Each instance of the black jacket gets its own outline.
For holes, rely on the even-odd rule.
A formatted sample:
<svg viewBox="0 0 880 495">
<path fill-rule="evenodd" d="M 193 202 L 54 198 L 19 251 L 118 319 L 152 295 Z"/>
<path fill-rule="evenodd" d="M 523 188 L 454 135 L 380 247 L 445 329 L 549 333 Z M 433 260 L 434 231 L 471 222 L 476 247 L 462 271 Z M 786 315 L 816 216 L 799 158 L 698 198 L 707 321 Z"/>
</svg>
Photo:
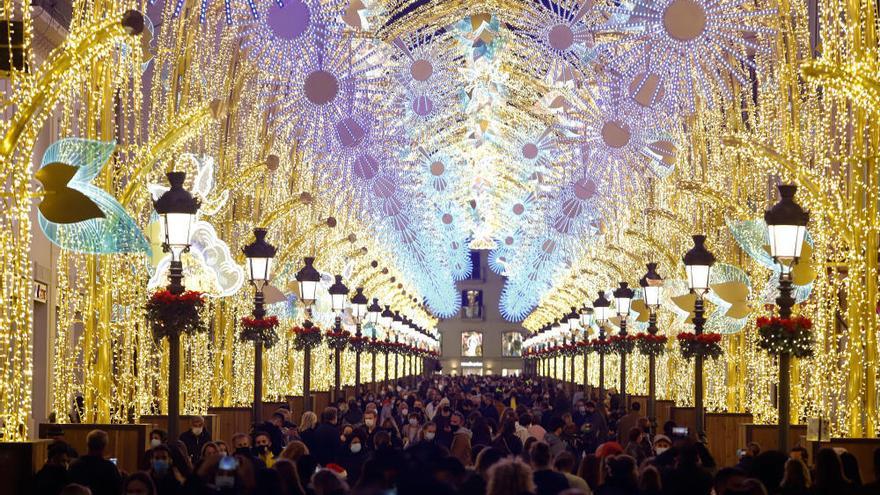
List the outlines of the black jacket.
<svg viewBox="0 0 880 495">
<path fill-rule="evenodd" d="M 77 483 L 90 488 L 93 495 L 116 495 L 120 492 L 122 479 L 116 466 L 110 461 L 94 455 L 86 455 L 78 458 L 71 464 L 68 473 L 68 481 L 71 483 Z"/>
<path fill-rule="evenodd" d="M 190 429 L 180 434 L 179 439 L 186 447 L 190 458 L 193 463 L 195 463 L 200 459 L 202 446 L 211 441 L 211 435 L 207 428 L 203 428 L 201 433 L 197 437 Z"/>
<path fill-rule="evenodd" d="M 338 426 L 325 422 L 320 424 L 315 428 L 314 439 L 314 445 L 309 446 L 310 451 L 319 464 L 323 466 L 331 462 L 333 462 L 340 449 L 341 443 Z"/>
</svg>

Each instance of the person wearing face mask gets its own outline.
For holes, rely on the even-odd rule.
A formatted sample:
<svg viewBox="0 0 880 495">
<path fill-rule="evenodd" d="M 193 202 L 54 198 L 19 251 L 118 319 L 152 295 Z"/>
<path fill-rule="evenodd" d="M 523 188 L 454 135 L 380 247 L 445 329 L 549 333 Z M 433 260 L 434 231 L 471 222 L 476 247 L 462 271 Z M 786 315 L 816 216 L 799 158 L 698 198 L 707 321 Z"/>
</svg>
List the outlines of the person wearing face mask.
<svg viewBox="0 0 880 495">
<path fill-rule="evenodd" d="M 148 472 L 156 487 L 157 495 L 176 495 L 184 493 L 183 486 L 185 479 L 174 465 L 170 450 L 166 445 L 161 445 L 153 449 L 150 469 Z"/>
<path fill-rule="evenodd" d="M 275 461 L 275 456 L 272 450 L 272 444 L 270 435 L 263 431 L 259 431 L 254 434 L 254 455 L 264 463 L 266 468 L 271 468 Z"/>
<path fill-rule="evenodd" d="M 203 445 L 211 441 L 211 435 L 205 426 L 204 418 L 200 416 L 193 416 L 190 421 L 190 429 L 182 433 L 179 438 L 185 445 L 188 453 L 193 464 L 197 463 L 200 458 Z"/>
<path fill-rule="evenodd" d="M 413 412 L 409 414 L 407 420 L 402 429 L 403 442 L 406 446 L 419 441 L 421 432 L 420 417 L 418 413 Z"/>
<path fill-rule="evenodd" d="M 433 444 L 437 444 L 437 427 L 436 423 L 432 422 L 428 422 L 422 427 L 421 436 L 421 441 Z"/>
<path fill-rule="evenodd" d="M 337 463 L 342 466 L 347 474 L 347 480 L 350 485 L 354 485 L 360 477 L 362 466 L 366 462 L 370 455 L 369 451 L 365 448 L 366 434 L 363 429 L 355 429 L 345 443 L 341 446 L 340 451 L 337 457 Z"/>
<path fill-rule="evenodd" d="M 167 442 L 167 431 L 160 429 L 153 429 L 150 433 L 150 447 L 154 448 L 158 446 Z"/>
<path fill-rule="evenodd" d="M 364 413 L 363 420 L 363 425 L 367 436 L 366 447 L 370 450 L 374 450 L 375 448 L 374 438 L 377 431 L 379 431 L 376 412 L 372 410 L 368 410 Z"/>
<path fill-rule="evenodd" d="M 672 444 L 671 440 L 666 435 L 660 434 L 654 435 L 653 445 L 653 449 L 655 456 L 659 456 L 669 450 Z"/>
<path fill-rule="evenodd" d="M 67 470 L 70 459 L 68 452 L 68 444 L 63 441 L 53 441 L 48 448 L 48 457 L 46 463 L 36 474 L 33 481 L 34 493 L 38 495 L 57 495 L 64 486 L 68 484 L 68 477 Z"/>
</svg>

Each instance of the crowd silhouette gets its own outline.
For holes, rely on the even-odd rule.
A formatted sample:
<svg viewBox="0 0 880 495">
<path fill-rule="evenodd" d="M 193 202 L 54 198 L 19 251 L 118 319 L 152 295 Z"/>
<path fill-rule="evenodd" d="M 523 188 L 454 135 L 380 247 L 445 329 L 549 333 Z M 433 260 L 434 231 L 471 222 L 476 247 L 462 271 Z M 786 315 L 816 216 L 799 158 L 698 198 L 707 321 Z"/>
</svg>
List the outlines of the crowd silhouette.
<svg viewBox="0 0 880 495">
<path fill-rule="evenodd" d="M 106 457 L 108 434 L 97 429 L 88 435 L 87 451 L 80 456 L 61 439 L 53 440 L 45 466 L 37 474 L 33 492 L 40 495 L 176 495 L 180 494 L 357 495 L 527 495 L 880 495 L 880 448 L 873 455 L 874 480 L 861 480 L 857 458 L 848 452 L 824 448 L 812 460 L 806 448 L 798 447 L 789 452 L 765 450 L 755 443 L 740 453 L 736 466 L 717 466 L 707 447 L 709 439 L 677 427 L 673 422 L 654 426 L 634 401 L 627 411 L 613 392 L 601 397 L 580 387 L 572 394 L 556 381 L 513 377 L 435 376 L 408 387 L 406 380 L 373 392 L 365 387 L 356 397 L 341 399 L 318 414 L 309 410 L 293 419 L 288 409 L 279 409 L 268 420 L 227 439 L 213 439 L 202 418 L 193 417 L 191 428 L 170 443 L 161 429 L 150 433 L 150 448 L 143 454 L 142 471 L 122 474 Z"/>
</svg>

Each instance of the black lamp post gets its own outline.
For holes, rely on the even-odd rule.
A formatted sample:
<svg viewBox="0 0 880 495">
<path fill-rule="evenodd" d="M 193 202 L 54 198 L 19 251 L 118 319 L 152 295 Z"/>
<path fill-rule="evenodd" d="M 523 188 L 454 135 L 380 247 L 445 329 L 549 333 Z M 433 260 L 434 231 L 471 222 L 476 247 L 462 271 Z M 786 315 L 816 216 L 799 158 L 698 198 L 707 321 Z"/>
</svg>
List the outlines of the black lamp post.
<svg viewBox="0 0 880 495">
<path fill-rule="evenodd" d="M 378 299 L 374 297 L 372 304 L 368 307 L 367 316 L 368 322 L 372 324 L 373 331 L 374 333 L 373 340 L 375 340 L 375 333 L 378 329 L 380 324 L 380 317 L 382 310 L 378 303 Z M 375 346 L 371 346 L 372 352 L 372 383 L 374 387 L 376 379 L 375 373 L 376 361 Z M 355 379 L 358 381 L 358 389 L 360 386 L 360 380 L 359 369 Z M 357 352 L 356 357 L 359 363 L 361 353 Z"/>
<path fill-rule="evenodd" d="M 634 296 L 634 291 L 628 287 L 628 282 L 619 282 L 619 287 L 613 291 L 613 295 L 616 301 L 617 314 L 620 319 L 620 330 L 619 334 L 621 338 L 627 337 L 627 321 L 630 311 L 631 303 Z M 626 345 L 622 345 L 620 353 L 620 402 L 625 411 L 627 408 L 627 372 L 626 368 L 627 360 L 627 354 Z"/>
<path fill-rule="evenodd" d="M 599 291 L 599 297 L 593 303 L 595 319 L 599 327 L 599 333 L 598 337 L 601 342 L 605 342 L 605 332 L 604 325 L 608 318 L 611 311 L 610 307 L 611 303 L 605 296 L 604 291 Z M 599 375 L 600 400 L 604 400 L 605 396 L 604 373 L 604 353 L 600 352 L 599 355 L 600 362 Z"/>
<path fill-rule="evenodd" d="M 589 335 L 589 331 L 594 319 L 594 310 L 591 308 L 583 307 L 580 313 L 580 317 L 581 319 L 580 324 L 583 334 L 583 341 L 588 345 Z M 585 394 L 586 394 L 589 385 L 588 380 L 588 346 L 585 345 L 583 353 L 583 382 Z"/>
<path fill-rule="evenodd" d="M 568 326 L 571 338 L 571 345 L 576 346 L 576 335 L 580 322 L 580 315 L 575 307 L 571 307 L 571 312 L 566 317 L 568 321 Z M 571 352 L 571 362 L 569 379 L 572 393 L 573 396 L 576 387 L 575 380 L 575 352 Z"/>
<path fill-rule="evenodd" d="M 349 290 L 342 281 L 342 275 L 336 275 L 334 282 L 328 289 L 331 299 L 331 306 L 332 310 L 336 315 L 334 325 L 334 332 L 342 332 L 341 319 L 341 313 L 344 309 L 345 303 Z M 333 401 L 337 400 L 340 392 L 341 378 L 341 355 L 342 349 L 338 347 L 334 349 L 334 365 L 335 363 L 334 387 L 332 397 Z"/>
<path fill-rule="evenodd" d="M 163 251 L 172 255 L 169 272 L 169 284 L 166 290 L 176 295 L 184 292 L 181 254 L 189 251 L 191 229 L 201 202 L 192 196 L 183 186 L 186 176 L 185 172 L 168 172 L 167 177 L 171 188 L 154 201 L 154 208 L 160 218 L 164 236 L 162 245 Z M 179 433 L 180 344 L 180 334 L 176 331 L 169 335 L 168 419 L 168 440 L 176 440 Z"/>
<path fill-rule="evenodd" d="M 361 365 L 360 357 L 362 345 L 362 323 L 365 318 L 369 320 L 369 312 L 368 299 L 363 293 L 363 287 L 357 287 L 355 295 L 351 299 L 352 314 L 356 324 L 356 330 L 355 334 L 358 344 L 355 348 L 355 383 L 354 387 L 356 396 L 360 393 L 361 371 L 360 369 Z"/>
<path fill-rule="evenodd" d="M 771 256 L 781 267 L 779 282 L 779 295 L 776 300 L 780 317 L 786 319 L 791 318 L 794 301 L 792 294 L 793 286 L 791 271 L 799 260 L 806 234 L 806 226 L 809 221 L 809 213 L 793 201 L 797 189 L 796 185 L 779 185 L 780 201 L 764 213 L 764 217 L 767 225 Z M 778 449 L 785 453 L 789 447 L 789 435 L 791 414 L 790 393 L 790 373 L 791 353 L 781 352 L 779 357 L 778 416 Z"/>
<path fill-rule="evenodd" d="M 264 294 L 263 289 L 270 279 L 272 261 L 276 253 L 276 248 L 264 240 L 268 231 L 264 228 L 255 228 L 254 233 L 255 241 L 245 246 L 242 250 L 246 258 L 250 283 L 254 286 L 255 290 L 253 316 L 256 320 L 263 320 L 266 315 L 264 307 Z M 264 341 L 259 337 L 254 340 L 254 394 L 252 416 L 253 424 L 257 424 L 261 421 L 262 413 L 262 367 Z"/>
<path fill-rule="evenodd" d="M 316 299 L 317 288 L 320 282 L 321 277 L 319 272 L 313 267 L 314 257 L 304 257 L 304 267 L 294 276 L 299 286 L 301 300 L 305 306 L 307 317 L 303 327 L 309 327 L 314 326 L 310 320 L 311 316 L 311 308 Z M 307 347 L 303 351 L 303 398 L 304 410 L 311 410 L 310 378 L 311 362 L 311 349 Z"/>
<path fill-rule="evenodd" d="M 380 315 L 380 323 L 385 331 L 385 336 L 384 340 L 386 343 L 390 343 L 390 336 L 393 324 L 394 313 L 390 309 L 390 305 L 385 305 L 385 308 Z M 383 383 L 383 386 L 387 385 L 389 378 L 389 362 L 387 346 L 385 346 L 383 354 L 384 354 L 384 363 L 385 375 Z M 374 370 L 375 368 L 375 354 L 374 356 Z"/>
<path fill-rule="evenodd" d="M 392 322 L 392 326 L 395 344 L 399 343 L 399 338 L 402 331 L 404 325 L 402 316 L 400 315 L 399 311 L 395 311 L 394 316 Z M 399 376 L 399 367 L 398 362 L 399 362 L 397 350 L 397 345 L 394 348 L 394 377 L 395 383 Z"/>
<path fill-rule="evenodd" d="M 657 324 L 657 309 L 659 309 L 663 280 L 661 276 L 657 273 L 657 263 L 652 262 L 647 264 L 648 271 L 639 282 L 643 290 L 646 305 L 649 310 L 649 318 L 648 333 L 655 336 L 658 332 Z M 656 420 L 656 358 L 653 353 L 649 355 L 649 386 L 647 410 L 648 417 L 653 427 Z"/>
<path fill-rule="evenodd" d="M 693 320 L 695 335 L 701 335 L 706 321 L 704 317 L 704 296 L 710 291 L 709 284 L 711 268 L 715 261 L 715 256 L 704 247 L 706 237 L 702 235 L 693 235 L 694 246 L 683 256 L 683 262 L 685 266 L 690 292 L 696 295 Z M 695 419 L 697 435 L 704 434 L 705 414 L 703 403 L 704 396 L 703 389 L 703 368 L 704 358 L 699 353 L 695 358 L 695 384 L 694 388 L 695 408 Z"/>
<path fill-rule="evenodd" d="M 567 343 L 568 322 L 564 315 L 561 320 L 557 319 L 554 326 L 554 332 L 557 336 L 557 342 L 561 341 L 561 351 L 556 353 L 556 357 L 554 357 L 554 372 L 557 376 L 556 378 L 564 385 L 567 374 L 566 369 L 567 360 L 564 354 L 564 348 Z M 558 368 L 556 365 L 560 355 L 561 355 L 562 365 L 562 369 L 561 374 L 558 374 Z"/>
</svg>

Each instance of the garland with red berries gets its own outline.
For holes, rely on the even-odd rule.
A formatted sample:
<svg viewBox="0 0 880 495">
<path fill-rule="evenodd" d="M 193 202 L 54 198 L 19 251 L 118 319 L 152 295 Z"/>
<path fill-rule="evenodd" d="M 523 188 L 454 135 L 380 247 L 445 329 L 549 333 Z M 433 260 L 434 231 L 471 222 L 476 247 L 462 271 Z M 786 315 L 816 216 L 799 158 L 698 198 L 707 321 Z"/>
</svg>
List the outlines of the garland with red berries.
<svg viewBox="0 0 880 495">
<path fill-rule="evenodd" d="M 369 338 L 362 336 L 352 335 L 349 339 L 349 345 L 352 350 L 356 352 L 364 352 L 368 346 Z"/>
<path fill-rule="evenodd" d="M 677 335 L 680 353 L 684 358 L 689 360 L 697 356 L 701 356 L 707 358 L 716 359 L 722 355 L 723 351 L 720 344 L 721 338 L 721 334 L 704 334 L 684 333 L 684 332 Z"/>
<path fill-rule="evenodd" d="M 636 335 L 636 346 L 641 354 L 648 356 L 660 356 L 665 350 L 668 340 L 666 336 L 647 333 L 640 333 Z"/>
<path fill-rule="evenodd" d="M 320 345 L 322 340 L 322 336 L 320 328 L 316 326 L 305 325 L 302 327 L 295 327 L 291 330 L 294 334 L 294 349 L 299 350 L 314 349 Z"/>
<path fill-rule="evenodd" d="M 616 352 L 613 346 L 609 340 L 594 339 L 589 343 L 593 351 L 601 355 L 607 355 Z"/>
<path fill-rule="evenodd" d="M 175 334 L 193 334 L 205 331 L 206 327 L 200 317 L 200 313 L 206 301 L 202 293 L 197 291 L 186 291 L 180 294 L 174 294 L 167 290 L 161 290 L 153 293 L 145 307 L 145 316 L 150 323 L 154 338 L 157 341 Z"/>
<path fill-rule="evenodd" d="M 629 354 L 633 352 L 636 342 L 636 337 L 633 335 L 613 335 L 608 340 L 614 352 Z"/>
<path fill-rule="evenodd" d="M 277 343 L 279 339 L 276 329 L 279 324 L 277 317 L 272 316 L 260 319 L 249 317 L 245 317 L 241 319 L 241 323 L 242 329 L 240 335 L 241 340 L 258 342 L 262 343 L 267 350 Z"/>
<path fill-rule="evenodd" d="M 328 330 L 325 335 L 329 348 L 335 351 L 336 350 L 343 351 L 349 343 L 350 337 L 350 332 L 343 330 L 335 331 L 337 330 Z"/>
<path fill-rule="evenodd" d="M 756 321 L 759 335 L 758 346 L 771 355 L 789 354 L 801 358 L 813 356 L 813 342 L 812 323 L 810 319 L 800 316 L 790 318 L 768 317 L 759 317 Z"/>
</svg>

